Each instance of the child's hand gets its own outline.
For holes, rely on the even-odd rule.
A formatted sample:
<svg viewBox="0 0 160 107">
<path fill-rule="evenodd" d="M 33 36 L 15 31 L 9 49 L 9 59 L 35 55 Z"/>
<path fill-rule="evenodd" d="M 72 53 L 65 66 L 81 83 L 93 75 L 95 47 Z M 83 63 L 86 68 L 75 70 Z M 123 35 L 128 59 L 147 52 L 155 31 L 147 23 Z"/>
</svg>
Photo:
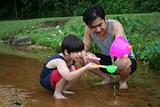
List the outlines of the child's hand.
<svg viewBox="0 0 160 107">
<path fill-rule="evenodd" d="M 71 65 L 69 69 L 71 71 L 75 71 L 76 69 L 74 65 Z"/>
<path fill-rule="evenodd" d="M 83 52 L 83 58 L 85 63 L 93 62 L 98 63 L 99 63 L 100 59 L 101 58 L 96 57 L 93 53 L 85 52 Z"/>
<path fill-rule="evenodd" d="M 93 69 L 98 68 L 97 64 L 95 63 L 89 63 L 85 66 L 87 70 L 88 69 Z"/>
</svg>

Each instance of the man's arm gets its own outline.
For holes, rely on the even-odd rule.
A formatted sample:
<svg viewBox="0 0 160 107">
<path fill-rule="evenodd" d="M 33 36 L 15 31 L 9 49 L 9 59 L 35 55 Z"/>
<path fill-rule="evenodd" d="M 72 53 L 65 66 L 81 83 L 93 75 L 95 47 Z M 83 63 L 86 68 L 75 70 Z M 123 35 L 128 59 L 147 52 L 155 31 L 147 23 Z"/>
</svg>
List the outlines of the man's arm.
<svg viewBox="0 0 160 107">
<path fill-rule="evenodd" d="M 92 40 L 89 29 L 86 25 L 86 28 L 85 29 L 83 41 L 85 46 L 85 50 L 86 52 L 90 51 Z"/>
<path fill-rule="evenodd" d="M 122 25 L 119 21 L 115 20 L 113 20 L 113 32 L 115 39 L 116 37 L 122 35 L 120 36 L 124 36 L 125 33 L 124 32 L 123 26 Z"/>
</svg>

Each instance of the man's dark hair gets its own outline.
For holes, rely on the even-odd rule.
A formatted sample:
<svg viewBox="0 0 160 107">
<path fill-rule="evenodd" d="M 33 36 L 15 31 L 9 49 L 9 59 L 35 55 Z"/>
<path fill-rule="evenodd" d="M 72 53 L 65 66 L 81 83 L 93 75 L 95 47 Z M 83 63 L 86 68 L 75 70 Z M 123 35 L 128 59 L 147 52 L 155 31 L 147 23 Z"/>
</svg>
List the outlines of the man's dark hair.
<svg viewBox="0 0 160 107">
<path fill-rule="evenodd" d="M 67 36 L 63 39 L 61 46 L 62 53 L 64 54 L 64 50 L 66 49 L 70 55 L 71 52 L 78 52 L 84 50 L 84 44 L 82 40 L 77 36 L 72 34 L 71 34 Z"/>
<path fill-rule="evenodd" d="M 83 14 L 83 21 L 85 22 L 87 26 L 91 26 L 92 21 L 94 21 L 97 17 L 101 17 L 100 18 L 105 20 L 105 13 L 103 8 L 99 6 L 95 5 L 93 5 L 87 9 Z"/>
</svg>

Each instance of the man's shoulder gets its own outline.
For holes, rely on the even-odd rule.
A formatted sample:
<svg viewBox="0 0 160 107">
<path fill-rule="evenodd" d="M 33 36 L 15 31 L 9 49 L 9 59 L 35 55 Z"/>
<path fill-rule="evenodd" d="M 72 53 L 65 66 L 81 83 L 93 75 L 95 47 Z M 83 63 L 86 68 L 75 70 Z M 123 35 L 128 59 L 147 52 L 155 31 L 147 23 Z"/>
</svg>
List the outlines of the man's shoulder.
<svg viewBox="0 0 160 107">
<path fill-rule="evenodd" d="M 111 23 L 121 23 L 117 20 L 113 19 L 108 19 L 111 21 L 113 22 Z"/>
<path fill-rule="evenodd" d="M 118 20 L 114 20 L 114 18 L 112 21 L 112 25 L 113 29 L 116 28 L 121 28 L 122 26 L 122 25 Z"/>
</svg>

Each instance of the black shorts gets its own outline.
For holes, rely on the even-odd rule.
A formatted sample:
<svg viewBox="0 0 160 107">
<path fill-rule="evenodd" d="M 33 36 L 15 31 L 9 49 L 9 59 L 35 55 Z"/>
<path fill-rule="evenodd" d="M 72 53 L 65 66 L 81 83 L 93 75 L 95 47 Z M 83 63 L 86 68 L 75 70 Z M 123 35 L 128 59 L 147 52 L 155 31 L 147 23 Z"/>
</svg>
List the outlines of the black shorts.
<svg viewBox="0 0 160 107">
<path fill-rule="evenodd" d="M 102 55 L 104 54 L 94 53 L 97 57 L 101 58 L 100 63 L 102 65 L 112 65 L 112 61 L 110 56 Z M 136 71 L 137 67 L 137 63 L 135 59 L 134 58 L 130 58 L 129 56 L 129 58 L 131 61 L 131 73 L 129 74 L 131 74 Z M 101 71 L 106 73 L 111 74 L 108 72 L 106 72 L 106 69 L 102 68 L 100 68 Z M 112 74 L 118 75 L 116 74 L 118 74 L 117 71 L 115 73 L 111 73 Z M 116 58 L 113 59 L 116 60 Z"/>
</svg>

